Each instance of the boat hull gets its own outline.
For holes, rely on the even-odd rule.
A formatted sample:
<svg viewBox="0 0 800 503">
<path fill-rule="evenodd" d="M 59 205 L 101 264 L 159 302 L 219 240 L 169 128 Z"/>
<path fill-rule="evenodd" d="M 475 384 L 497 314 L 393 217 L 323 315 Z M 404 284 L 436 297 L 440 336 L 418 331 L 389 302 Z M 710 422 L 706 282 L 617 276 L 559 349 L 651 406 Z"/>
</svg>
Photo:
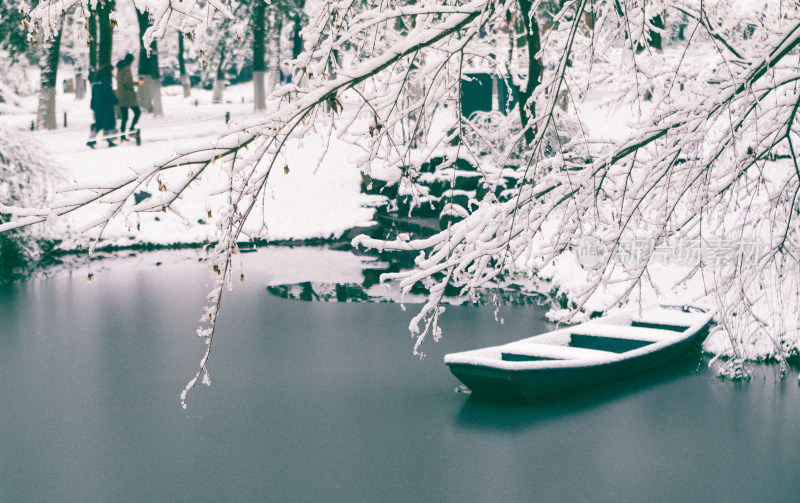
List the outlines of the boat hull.
<svg viewBox="0 0 800 503">
<path fill-rule="evenodd" d="M 600 385 L 634 375 L 674 360 L 687 352 L 689 348 L 703 340 L 708 332 L 705 327 L 692 336 L 672 344 L 647 353 L 609 362 L 553 368 L 518 369 L 512 370 L 483 365 L 478 365 L 459 363 L 448 363 L 451 372 L 475 394 L 495 397 L 528 398 L 557 394 Z"/>
</svg>

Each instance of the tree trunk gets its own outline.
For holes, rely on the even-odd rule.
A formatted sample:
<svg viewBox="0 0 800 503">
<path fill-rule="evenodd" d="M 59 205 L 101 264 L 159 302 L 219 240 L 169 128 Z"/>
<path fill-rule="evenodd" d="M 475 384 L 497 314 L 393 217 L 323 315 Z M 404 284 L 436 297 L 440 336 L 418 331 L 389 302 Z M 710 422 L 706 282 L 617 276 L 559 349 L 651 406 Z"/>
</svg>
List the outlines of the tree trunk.
<svg viewBox="0 0 800 503">
<path fill-rule="evenodd" d="M 145 75 L 149 75 L 149 65 L 147 61 L 147 51 L 144 45 L 142 38 L 149 26 L 149 19 L 147 13 L 136 9 L 139 32 L 139 44 L 140 48 L 138 68 L 138 75 L 141 77 Z"/>
<path fill-rule="evenodd" d="M 85 97 L 86 89 L 86 82 L 82 71 L 79 69 L 75 76 L 75 96 L 77 100 L 81 100 Z"/>
<path fill-rule="evenodd" d="M 214 82 L 212 97 L 212 103 L 217 104 L 222 103 L 223 99 L 224 89 L 225 85 L 224 83 L 224 79 L 217 77 Z"/>
<path fill-rule="evenodd" d="M 140 46 L 138 76 L 144 82 L 139 88 L 138 100 L 141 108 L 157 116 L 163 115 L 163 110 L 161 101 L 160 84 L 160 74 L 158 64 L 158 56 L 157 43 L 154 39 L 150 44 L 149 51 L 145 48 L 142 37 L 149 26 L 149 18 L 148 13 L 137 10 L 137 17 L 139 28 L 139 42 Z"/>
<path fill-rule="evenodd" d="M 140 73 L 139 78 L 143 82 L 138 88 L 137 98 L 140 108 L 149 113 L 153 113 L 153 106 L 152 91 L 153 87 L 152 82 L 152 77 L 149 75 L 141 75 Z"/>
<path fill-rule="evenodd" d="M 188 75 L 185 74 L 180 76 L 180 80 L 183 91 L 183 97 L 186 98 L 191 97 L 191 81 Z"/>
<path fill-rule="evenodd" d="M 186 72 L 184 54 L 184 34 L 179 31 L 178 34 L 178 56 L 180 79 L 183 91 L 183 97 L 186 98 L 191 96 L 191 89 L 190 80 Z"/>
<path fill-rule="evenodd" d="M 253 73 L 254 97 L 254 110 L 258 111 L 266 109 L 266 97 L 264 73 L 266 69 L 265 46 L 265 4 L 263 0 L 255 0 L 252 16 L 253 32 L 253 61 L 252 65 Z"/>
<path fill-rule="evenodd" d="M 303 49 L 303 42 L 301 34 L 302 27 L 301 22 L 301 15 L 299 12 L 295 14 L 294 23 L 294 29 L 292 39 L 292 54 L 294 60 L 302 53 Z M 299 11 L 302 11 L 305 2 L 301 0 L 298 4 Z"/>
<path fill-rule="evenodd" d="M 60 53 L 60 46 L 62 31 L 63 19 L 60 24 L 57 32 L 49 44 L 45 44 L 41 61 L 41 86 L 36 121 L 36 129 L 44 129 L 53 130 L 57 128 L 56 113 L 56 96 L 57 72 Z"/>
<path fill-rule="evenodd" d="M 139 52 L 138 73 L 139 78 L 144 82 L 139 86 L 138 93 L 138 99 L 140 107 L 149 113 L 153 113 L 152 91 L 150 70 L 150 66 L 147 49 L 144 45 L 142 37 L 149 26 L 149 20 L 147 12 L 144 12 L 137 9 L 137 19 L 139 27 L 139 44 L 140 48 Z"/>
<path fill-rule="evenodd" d="M 266 109 L 266 82 L 265 80 L 266 72 L 262 71 L 253 71 L 254 99 L 254 111 L 262 111 Z"/>
<path fill-rule="evenodd" d="M 224 46 L 220 45 L 219 52 L 220 50 L 220 60 L 216 72 L 212 96 L 212 103 L 222 103 L 223 99 L 223 93 L 225 85 L 224 63 L 226 54 Z"/>
<path fill-rule="evenodd" d="M 150 83 L 151 89 L 151 94 L 153 113 L 155 117 L 159 117 L 163 116 L 163 109 L 161 95 L 161 85 L 157 41 L 153 40 L 150 47 L 150 55 L 149 59 L 150 63 L 150 75 L 152 79 Z"/>
<path fill-rule="evenodd" d="M 542 61 L 536 57 L 541 48 L 539 27 L 531 0 L 518 0 L 525 28 L 525 36 L 527 44 L 528 60 L 528 76 L 525 90 L 516 89 L 519 97 L 518 108 L 522 127 L 526 130 L 524 135 L 527 145 L 532 144 L 536 135 L 536 128 L 526 128 L 530 121 L 535 118 L 535 103 L 527 103 L 529 98 L 541 82 L 543 71 Z"/>
<path fill-rule="evenodd" d="M 98 1 L 97 17 L 99 36 L 99 42 L 97 55 L 98 59 L 97 63 L 99 67 L 107 64 L 111 66 L 111 62 L 113 39 L 113 28 L 111 24 L 110 15 L 114 8 L 114 4 L 113 0 L 106 0 L 101 3 Z"/>
<path fill-rule="evenodd" d="M 39 92 L 39 106 L 36 112 L 36 129 L 56 129 L 56 85 L 58 82 L 58 60 L 61 49 L 61 28 L 63 25 L 63 20 L 58 28 L 58 31 L 51 41 L 49 46 L 45 46 L 44 53 L 41 60 L 42 64 L 42 86 Z"/>
<path fill-rule="evenodd" d="M 151 77 L 149 84 L 151 91 L 151 96 L 153 113 L 154 117 L 159 117 L 163 116 L 163 108 L 161 96 L 161 82 L 160 77 Z"/>
<path fill-rule="evenodd" d="M 281 50 L 281 42 L 282 21 L 280 17 L 280 13 L 276 11 L 274 26 L 275 34 L 272 41 L 272 59 L 271 67 L 269 72 L 267 86 L 269 90 L 273 90 L 280 84 Z"/>
<path fill-rule="evenodd" d="M 92 11 L 88 19 L 88 26 L 89 38 L 88 42 L 89 48 L 89 65 L 88 78 L 90 82 L 94 82 L 94 77 L 97 70 L 97 58 L 98 54 L 97 45 L 97 20 L 96 11 Z"/>
</svg>

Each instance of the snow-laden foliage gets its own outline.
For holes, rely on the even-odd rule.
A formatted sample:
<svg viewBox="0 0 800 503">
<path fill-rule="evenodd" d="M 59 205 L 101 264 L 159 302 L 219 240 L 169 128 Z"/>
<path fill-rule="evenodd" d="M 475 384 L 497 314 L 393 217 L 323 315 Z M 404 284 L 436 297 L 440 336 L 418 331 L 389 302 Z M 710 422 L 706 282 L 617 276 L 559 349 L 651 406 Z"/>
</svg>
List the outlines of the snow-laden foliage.
<svg viewBox="0 0 800 503">
<path fill-rule="evenodd" d="M 144 46 L 149 46 L 152 40 L 164 37 L 171 28 L 194 34 L 199 42 L 204 43 L 207 35 L 212 31 L 214 18 L 221 16 L 230 19 L 234 17 L 228 1 L 214 0 L 134 0 L 134 4 L 137 9 L 148 12 L 153 23 L 143 36 Z M 42 0 L 32 6 L 23 1 L 20 6 L 24 21 L 30 25 L 34 35 L 38 27 L 42 27 L 45 34 L 53 34 L 60 18 L 69 11 L 85 19 L 105 0 Z"/>
<path fill-rule="evenodd" d="M 42 150 L 31 142 L 24 142 L 25 137 L 12 130 L 3 128 L 0 132 L 0 222 L 7 222 L 15 206 L 40 207 L 47 201 L 57 177 Z M 40 242 L 28 229 L 16 229 L 0 234 L 0 279 L 10 279 L 22 274 L 29 265 L 39 257 L 41 250 Z"/>
<path fill-rule="evenodd" d="M 682 279 L 702 278 L 694 297 L 716 297 L 735 362 L 747 356 L 744 337 L 756 325 L 773 343 L 763 355 L 783 361 L 798 354 L 797 300 L 784 295 L 797 292 L 800 171 L 796 154 L 798 143 L 800 8 L 796 3 L 675 0 L 576 0 L 537 2 L 493 0 L 424 0 L 413 3 L 365 1 L 320 1 L 306 7 L 314 15 L 304 31 L 305 52 L 294 61 L 293 81 L 273 93 L 265 115 L 227 133 L 211 148 L 189 152 L 108 188 L 95 188 L 61 213 L 99 200 L 108 209 L 98 224 L 121 213 L 135 189 L 156 179 L 163 194 L 156 207 L 138 205 L 133 211 L 151 211 L 168 207 L 206 169 L 220 169 L 229 175 L 228 204 L 216 210 L 219 233 L 214 266 L 222 281 L 210 296 L 205 316 L 213 325 L 236 241 L 264 230 L 247 219 L 257 213 L 272 171 L 284 169 L 283 149 L 289 139 L 315 134 L 352 140 L 365 149 L 360 164 L 367 174 L 377 168 L 399 167 L 398 184 L 414 188 L 424 162 L 448 149 L 448 160 L 473 157 L 486 185 L 493 188 L 505 174 L 519 181 L 502 199 L 491 190 L 468 210 L 449 208 L 462 219 L 431 238 L 382 241 L 361 237 L 354 244 L 385 250 L 419 251 L 415 270 L 388 275 L 409 291 L 418 281 L 427 284 L 431 297 L 411 323 L 417 351 L 428 335 L 438 338 L 443 295 L 447 284 L 468 291 L 500 282 L 518 282 L 535 288 L 551 277 L 542 271 L 571 258 L 588 239 L 604 251 L 602 259 L 582 268 L 583 287 L 572 292 L 564 314 L 577 314 L 600 295 L 604 309 L 626 301 L 635 289 L 650 282 L 653 257 L 663 246 L 681 242 L 699 256 Z M 472 69 L 491 70 L 529 96 L 517 124 L 502 125 L 503 141 L 478 121 L 469 121 L 460 114 L 462 77 Z M 633 107 L 640 115 L 629 137 L 589 135 L 580 120 L 581 104 L 595 92 L 617 107 Z M 155 24 L 149 35 L 158 35 L 168 23 L 205 30 L 214 8 L 225 14 L 228 5 L 209 1 L 202 16 L 186 14 L 200 3 L 148 0 Z M 43 22 L 75 0 L 43 0 L 29 15 Z M 19 219 L 4 229 L 43 220 L 47 214 L 19 210 Z M 685 40 L 660 46 L 679 19 Z M 166 182 L 168 172 L 185 173 Z M 720 242 L 731 254 L 719 256 Z"/>
<path fill-rule="evenodd" d="M 31 78 L 28 74 L 32 71 L 36 71 L 25 65 L 15 63 L 14 58 L 6 51 L 0 48 L 0 112 L 5 113 L 18 111 L 21 105 L 20 98 L 30 96 L 36 93 L 38 89 L 33 83 L 37 80 Z"/>
</svg>

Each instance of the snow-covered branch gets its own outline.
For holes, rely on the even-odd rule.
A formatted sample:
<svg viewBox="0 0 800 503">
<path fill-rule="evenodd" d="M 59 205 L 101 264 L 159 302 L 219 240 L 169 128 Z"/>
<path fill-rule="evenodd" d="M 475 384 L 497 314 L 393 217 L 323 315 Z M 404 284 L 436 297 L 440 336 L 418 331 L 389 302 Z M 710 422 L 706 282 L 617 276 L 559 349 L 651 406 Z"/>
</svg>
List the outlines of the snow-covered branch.
<svg viewBox="0 0 800 503">
<path fill-rule="evenodd" d="M 498 0 L 423 0 L 413 4 L 320 0 L 307 8 L 314 14 L 304 32 L 305 50 L 293 63 L 293 81 L 273 92 L 264 115 L 227 131 L 212 148 L 190 151 L 105 187 L 87 187 L 66 205 L 49 209 L 0 208 L 17 217 L 0 230 L 26 225 L 90 205 L 105 205 L 99 224 L 124 213 L 165 210 L 210 170 L 224 173 L 226 202 L 216 210 L 218 241 L 213 265 L 223 278 L 238 239 L 261 231 L 246 223 L 264 197 L 270 177 L 289 141 L 312 134 L 351 141 L 364 149 L 358 166 L 368 175 L 375 166 L 398 168 L 400 175 L 390 180 L 420 205 L 425 195 L 422 168 L 433 156 L 441 157 L 447 170 L 460 159 L 471 159 L 489 191 L 462 207 L 451 200 L 443 210 L 457 221 L 433 237 L 415 240 L 403 235 L 388 241 L 359 237 L 353 244 L 381 250 L 419 251 L 415 270 L 389 274 L 407 291 L 422 281 L 431 297 L 411 323 L 417 351 L 428 333 L 438 338 L 444 288 L 450 284 L 466 292 L 489 284 L 515 282 L 539 289 L 569 260 L 583 282 L 571 290 L 565 316 L 622 303 L 653 274 L 651 260 L 666 242 L 697 242 L 701 254 L 716 240 L 760 243 L 757 252 L 725 264 L 703 259 L 683 275 L 710 277 L 697 294 L 726 297 L 719 304 L 753 306 L 758 297 L 750 289 L 761 276 L 800 278 L 798 226 L 800 174 L 795 155 L 800 141 L 796 121 L 800 100 L 797 47 L 800 42 L 800 6 L 787 4 L 738 6 L 690 0 L 574 0 L 530 3 Z M 154 18 L 147 37 L 160 36 L 169 25 L 196 31 L 211 30 L 214 15 L 233 16 L 229 3 L 158 0 L 138 1 Z M 514 113 L 462 116 L 462 84 L 476 71 L 493 73 L 525 99 Z M 580 118 L 591 95 L 600 88 L 614 109 L 629 107 L 638 117 L 626 138 L 616 130 L 599 139 Z M 94 6 L 86 0 L 42 0 L 29 14 L 36 23 L 46 24 L 63 10 L 79 3 L 84 10 Z M 590 239 L 607 252 L 591 266 L 574 265 L 575 251 Z M 669 20 L 682 16 L 689 37 L 664 50 L 659 41 L 669 36 Z M 157 184 L 161 198 L 136 206 L 129 201 L 136 188 Z M 217 287 L 206 311 L 214 324 L 221 291 Z M 776 348 L 774 354 L 785 359 L 796 346 Z M 500 190 L 499 180 L 515 180 L 517 185 Z M 592 302 L 605 290 L 603 305 Z"/>
</svg>

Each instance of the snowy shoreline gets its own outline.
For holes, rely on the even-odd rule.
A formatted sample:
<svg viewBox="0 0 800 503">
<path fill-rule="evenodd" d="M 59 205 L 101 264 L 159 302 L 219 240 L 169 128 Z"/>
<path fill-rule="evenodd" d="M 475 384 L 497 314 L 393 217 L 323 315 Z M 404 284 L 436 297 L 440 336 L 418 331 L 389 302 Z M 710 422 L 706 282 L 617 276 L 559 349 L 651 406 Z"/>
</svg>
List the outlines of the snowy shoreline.
<svg viewBox="0 0 800 503">
<path fill-rule="evenodd" d="M 36 105 L 36 97 L 19 98 L 19 108 L 0 114 L 0 125 L 17 130 L 26 143 L 37 144 L 52 157 L 53 176 L 61 179 L 55 201 L 68 203 L 72 192 L 93 187 L 110 186 L 121 177 L 169 158 L 178 147 L 184 152 L 187 144 L 210 146 L 227 127 L 236 127 L 237 122 L 259 118 L 252 110 L 251 89 L 249 83 L 226 88 L 224 103 L 211 104 L 211 91 L 194 89 L 192 98 L 185 99 L 165 87 L 164 100 L 165 117 L 156 118 L 145 113 L 140 122 L 142 146 L 129 142 L 114 148 L 89 149 L 85 143 L 92 117 L 86 100 L 75 100 L 73 95 L 58 93 L 57 116 L 68 117 L 69 127 L 46 132 L 28 132 Z M 312 135 L 290 145 L 284 156 L 285 166 L 270 182 L 263 211 L 263 227 L 253 234 L 256 244 L 299 246 L 318 244 L 349 243 L 352 229 L 364 229 L 376 225 L 374 209 L 385 201 L 384 197 L 362 193 L 362 176 L 355 161 L 364 154 L 359 146 L 341 140 L 326 144 L 320 138 Z M 202 180 L 200 188 L 189 192 L 165 212 L 133 213 L 117 216 L 104 230 L 94 250 L 98 252 L 202 248 L 217 241 L 213 198 L 203 194 L 214 194 L 223 198 L 227 183 L 222 169 L 217 174 Z M 99 234 L 97 226 L 105 216 L 95 208 L 85 208 L 63 217 L 52 217 L 33 231 L 43 238 L 59 242 L 54 252 L 55 257 L 78 253 L 91 247 Z M 640 304 L 659 300 L 682 303 L 699 301 L 714 302 L 714 298 L 697 293 L 706 291 L 701 279 L 696 277 L 688 284 L 675 284 L 686 268 L 666 266 L 634 295 Z M 578 255 L 567 251 L 556 263 L 543 267 L 539 276 L 568 301 L 579 296 L 587 280 Z M 619 306 L 608 305 L 624 286 L 611 284 L 584 304 L 583 315 L 587 317 L 593 312 L 629 308 L 632 302 Z M 741 356 L 756 361 L 773 359 L 776 349 L 768 338 L 752 336 L 739 348 Z M 730 355 L 732 348 L 730 337 L 724 330 L 715 330 L 705 342 L 704 351 L 717 355 Z M 552 309 L 550 319 L 555 322 L 580 322 L 569 309 Z M 601 118 L 596 114 L 587 114 L 588 123 Z M 619 117 L 611 118 L 620 126 L 617 131 L 624 131 Z M 160 198 L 156 189 L 145 196 Z M 317 160 L 323 152 L 325 160 L 318 164 Z"/>
</svg>

